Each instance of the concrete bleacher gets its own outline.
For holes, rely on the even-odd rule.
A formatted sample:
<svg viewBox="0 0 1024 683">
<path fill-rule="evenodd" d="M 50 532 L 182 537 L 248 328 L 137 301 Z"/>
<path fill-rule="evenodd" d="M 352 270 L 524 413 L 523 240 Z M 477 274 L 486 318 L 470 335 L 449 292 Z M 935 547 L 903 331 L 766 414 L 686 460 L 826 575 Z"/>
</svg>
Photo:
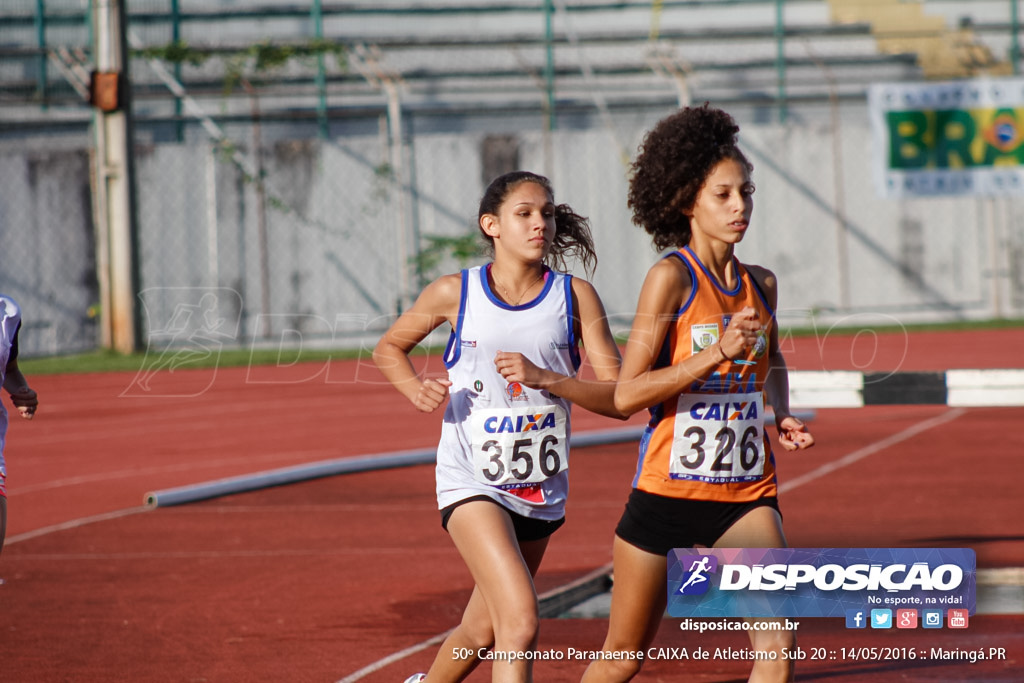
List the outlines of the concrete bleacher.
<svg viewBox="0 0 1024 683">
<path fill-rule="evenodd" d="M 316 65 L 307 60 L 259 75 L 263 112 L 269 116 L 314 110 L 324 95 L 335 113 L 363 112 L 388 106 L 379 75 L 400 84 L 403 106 L 411 109 L 484 111 L 542 109 L 552 77 L 559 109 L 586 111 L 600 102 L 612 108 L 661 107 L 690 99 L 767 104 L 779 100 L 823 102 L 835 97 L 862 99 L 871 83 L 1008 74 L 1013 69 L 1006 57 L 1005 2 L 986 0 L 975 2 L 884 0 L 791 0 L 780 5 L 774 0 L 622 2 L 591 0 L 555 2 L 551 23 L 552 71 L 548 71 L 543 4 L 514 0 L 487 3 L 459 0 L 425 3 L 361 1 L 323 9 L 323 36 L 347 47 L 347 65 L 329 66 L 323 91 L 316 88 Z M 215 55 L 203 65 L 182 64 L 178 72 L 187 92 L 224 114 L 246 116 L 252 105 L 242 91 L 225 96 L 226 55 L 259 43 L 306 44 L 315 37 L 309 8 L 275 3 L 212 0 L 181 3 L 180 36 L 188 45 Z M 46 89 L 38 89 L 39 34 L 31 2 L 0 6 L 0 21 L 5 27 L 0 62 L 6 119 L 38 120 L 40 96 L 47 99 L 44 118 L 88 113 L 81 98 L 52 67 Z M 46 50 L 55 65 L 61 47 L 89 49 L 85 11 L 46 3 L 61 10 L 46 22 Z M 138 116 L 158 119 L 174 115 L 169 89 L 141 59 L 134 60 L 132 73 Z M 133 45 L 152 48 L 168 45 L 171 37 L 171 16 L 162 2 L 129 5 Z"/>
<path fill-rule="evenodd" d="M 923 2 L 908 2 L 904 0 L 828 0 L 833 20 L 838 23 L 869 23 L 879 51 L 888 54 L 915 54 L 925 78 L 936 79 L 966 78 L 983 75 L 1010 75 L 1014 70 L 1008 59 L 998 59 L 969 26 L 971 21 L 961 21 L 971 14 L 961 14 L 959 22 L 968 26 L 951 27 L 949 18 L 926 7 Z"/>
</svg>

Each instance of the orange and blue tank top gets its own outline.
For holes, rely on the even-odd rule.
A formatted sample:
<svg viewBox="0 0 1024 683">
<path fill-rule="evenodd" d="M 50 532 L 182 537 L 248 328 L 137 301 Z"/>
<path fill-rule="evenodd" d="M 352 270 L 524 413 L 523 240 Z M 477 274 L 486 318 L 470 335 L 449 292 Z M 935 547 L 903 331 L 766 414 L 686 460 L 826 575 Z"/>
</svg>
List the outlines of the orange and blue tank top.
<svg viewBox="0 0 1024 683">
<path fill-rule="evenodd" d="M 728 502 L 744 502 L 777 495 L 776 473 L 770 438 L 765 426 L 765 380 L 770 367 L 768 329 L 775 323 L 774 312 L 750 272 L 736 259 L 737 285 L 730 291 L 715 279 L 689 247 L 665 256 L 679 259 L 689 271 L 692 283 L 691 293 L 674 317 L 654 368 L 681 363 L 720 339 L 733 315 L 748 306 L 756 309 L 764 330 L 748 355 L 722 363 L 686 390 L 650 409 L 651 418 L 641 440 L 634 488 L 665 497 Z"/>
</svg>

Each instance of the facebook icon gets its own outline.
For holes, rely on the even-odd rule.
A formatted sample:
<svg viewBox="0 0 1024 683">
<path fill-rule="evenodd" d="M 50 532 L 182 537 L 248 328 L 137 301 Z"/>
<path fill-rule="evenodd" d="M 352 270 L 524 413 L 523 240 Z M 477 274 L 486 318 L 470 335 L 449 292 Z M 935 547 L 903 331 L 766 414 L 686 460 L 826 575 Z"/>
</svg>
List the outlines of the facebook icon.
<svg viewBox="0 0 1024 683">
<path fill-rule="evenodd" d="M 865 610 L 859 609 L 848 609 L 846 612 L 846 627 L 849 628 L 859 629 L 866 628 L 866 615 Z"/>
</svg>

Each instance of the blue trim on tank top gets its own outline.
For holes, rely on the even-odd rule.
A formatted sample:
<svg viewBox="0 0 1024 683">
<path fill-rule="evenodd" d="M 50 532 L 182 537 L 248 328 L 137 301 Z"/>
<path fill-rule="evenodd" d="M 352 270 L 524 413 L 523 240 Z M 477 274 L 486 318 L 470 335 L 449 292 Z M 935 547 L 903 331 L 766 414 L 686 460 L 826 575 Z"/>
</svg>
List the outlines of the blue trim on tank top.
<svg viewBox="0 0 1024 683">
<path fill-rule="evenodd" d="M 487 276 L 493 263 L 488 263 L 480 269 L 480 280 L 486 297 L 495 305 L 505 310 L 514 311 L 520 311 L 527 310 L 539 304 L 546 296 L 553 285 L 555 278 L 552 271 L 546 266 L 544 266 L 544 285 L 541 292 L 533 299 L 526 303 L 515 306 L 507 303 L 498 298 L 490 287 Z"/>
<path fill-rule="evenodd" d="M 690 275 L 691 283 L 691 290 L 687 299 L 680 307 L 671 321 L 671 325 L 675 325 L 695 299 L 699 285 L 699 281 L 691 263 L 682 253 L 676 251 L 668 254 L 663 258 L 677 258 L 687 269 Z M 666 334 L 659 352 L 654 361 L 654 368 L 668 367 L 671 363 L 671 359 L 669 339 L 672 330 L 668 330 Z"/>
<path fill-rule="evenodd" d="M 768 312 L 771 319 L 774 320 L 776 316 L 775 311 L 769 303 L 762 289 L 755 276 L 746 268 L 745 268 L 751 283 L 758 297 Z"/>
<path fill-rule="evenodd" d="M 699 287 L 699 282 L 690 260 L 683 255 L 679 250 L 668 254 L 663 258 L 678 258 L 690 273 L 691 281 L 691 291 L 686 301 L 682 303 L 676 313 L 676 315 L 672 322 L 676 322 L 681 315 L 687 310 L 695 298 Z"/>
<path fill-rule="evenodd" d="M 741 265 L 734 255 L 731 259 L 737 272 L 737 283 L 733 291 L 727 290 L 707 269 L 696 254 L 691 250 L 689 246 L 685 246 L 685 251 L 690 254 L 712 284 L 722 293 L 729 296 L 736 296 L 742 291 L 742 274 Z"/>
<path fill-rule="evenodd" d="M 566 303 L 567 321 L 567 335 L 569 346 L 570 357 L 573 364 L 574 370 L 578 371 L 582 363 L 581 355 L 579 351 L 578 343 L 575 332 L 574 317 L 575 319 L 571 284 L 572 282 L 572 275 L 568 274 L 564 274 L 564 295 Z"/>
<path fill-rule="evenodd" d="M 455 328 L 450 334 L 443 357 L 445 367 L 450 370 L 457 363 L 461 356 L 461 339 L 466 306 L 468 294 L 468 287 L 469 273 L 467 269 L 461 270 L 460 298 L 459 309 Z"/>
<path fill-rule="evenodd" d="M 637 463 L 634 477 L 631 485 L 632 489 L 637 487 L 642 473 L 643 467 L 650 441 L 654 431 L 653 422 L 644 429 L 639 443 Z"/>
</svg>

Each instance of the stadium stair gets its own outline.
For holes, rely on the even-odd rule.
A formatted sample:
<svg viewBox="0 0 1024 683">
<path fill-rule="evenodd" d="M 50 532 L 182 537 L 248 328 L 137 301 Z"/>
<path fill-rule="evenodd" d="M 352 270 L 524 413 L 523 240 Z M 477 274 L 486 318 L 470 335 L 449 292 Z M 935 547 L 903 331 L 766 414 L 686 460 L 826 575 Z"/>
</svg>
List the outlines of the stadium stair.
<svg viewBox="0 0 1024 683">
<path fill-rule="evenodd" d="M 967 24 L 954 29 L 947 28 L 945 18 L 927 14 L 923 3 L 917 0 L 828 0 L 833 21 L 840 24 L 869 23 L 880 52 L 888 54 L 914 54 L 925 77 L 929 79 L 947 79 L 1009 75 L 1013 73 L 1010 62 L 997 60 L 988 48 L 983 45 Z"/>
</svg>

